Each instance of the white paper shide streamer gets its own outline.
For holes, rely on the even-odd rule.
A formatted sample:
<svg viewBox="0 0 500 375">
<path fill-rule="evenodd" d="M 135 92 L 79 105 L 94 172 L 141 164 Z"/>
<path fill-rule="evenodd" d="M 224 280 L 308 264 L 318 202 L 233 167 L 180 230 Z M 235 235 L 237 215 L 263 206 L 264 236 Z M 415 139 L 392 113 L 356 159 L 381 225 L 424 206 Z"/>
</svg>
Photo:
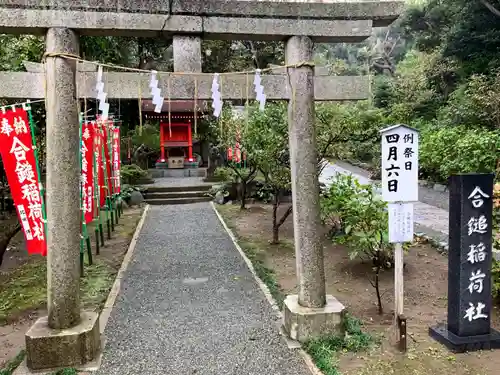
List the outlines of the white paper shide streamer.
<svg viewBox="0 0 500 375">
<path fill-rule="evenodd" d="M 109 115 L 109 103 L 106 102 L 107 95 L 108 94 L 104 92 L 103 71 L 103 67 L 102 66 L 98 66 L 97 77 L 96 89 L 97 93 L 97 99 L 99 103 L 99 111 L 101 111 L 101 116 L 103 120 L 107 120 Z"/>
<path fill-rule="evenodd" d="M 266 96 L 264 93 L 264 89 L 262 85 L 261 84 L 261 70 L 257 69 L 255 73 L 254 82 L 256 96 L 256 100 L 260 103 L 259 107 L 260 111 L 264 111 L 265 107 L 266 100 Z"/>
<path fill-rule="evenodd" d="M 218 118 L 220 115 L 222 111 L 223 104 L 221 96 L 219 82 L 218 83 L 219 78 L 219 74 L 215 72 L 214 76 L 211 90 L 212 92 L 212 107 L 214 110 L 213 115 Z"/>
<path fill-rule="evenodd" d="M 159 113 L 161 113 L 164 101 L 164 97 L 161 96 L 161 90 L 158 86 L 159 81 L 156 79 L 157 71 L 151 71 L 151 78 L 150 85 L 152 98 L 152 102 L 155 106 L 154 112 Z"/>
</svg>

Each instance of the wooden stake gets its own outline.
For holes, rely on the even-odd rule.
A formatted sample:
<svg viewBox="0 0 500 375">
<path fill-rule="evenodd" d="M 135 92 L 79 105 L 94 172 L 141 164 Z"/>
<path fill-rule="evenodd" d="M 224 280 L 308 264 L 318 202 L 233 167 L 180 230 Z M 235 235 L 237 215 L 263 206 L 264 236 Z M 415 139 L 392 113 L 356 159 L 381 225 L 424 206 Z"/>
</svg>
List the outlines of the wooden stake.
<svg viewBox="0 0 500 375">
<path fill-rule="evenodd" d="M 404 283 L 403 266 L 404 262 L 403 255 L 403 248 L 402 243 L 395 243 L 394 256 L 395 269 L 394 278 L 395 308 L 394 312 L 395 318 L 395 326 L 400 346 L 400 348 L 404 347 L 403 351 L 406 351 L 406 319 L 404 319 L 404 332 L 402 329 L 402 320 L 404 316 Z M 402 344 L 402 339 L 404 336 L 404 346 Z"/>
</svg>

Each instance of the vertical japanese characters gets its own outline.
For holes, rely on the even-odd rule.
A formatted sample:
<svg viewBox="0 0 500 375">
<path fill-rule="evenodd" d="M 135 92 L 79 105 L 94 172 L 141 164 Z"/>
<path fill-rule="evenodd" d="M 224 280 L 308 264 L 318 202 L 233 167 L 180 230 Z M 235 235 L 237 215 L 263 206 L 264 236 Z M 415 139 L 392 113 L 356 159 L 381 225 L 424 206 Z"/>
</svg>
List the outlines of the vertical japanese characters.
<svg viewBox="0 0 500 375">
<path fill-rule="evenodd" d="M 120 129 L 118 125 L 113 128 L 113 143 L 112 147 L 113 159 L 113 180 L 114 184 L 113 186 L 115 194 L 119 194 L 121 190 L 120 177 L 121 160 L 120 155 L 121 155 L 120 144 Z"/>
<path fill-rule="evenodd" d="M 385 201 L 390 202 L 409 202 L 418 201 L 418 133 L 412 129 L 402 125 L 382 130 L 382 194 Z"/>
<path fill-rule="evenodd" d="M 0 112 L 0 151 L 11 192 L 12 197 L 17 210 L 25 237 L 28 254 L 39 254 L 46 255 L 45 223 L 39 177 L 37 171 L 37 163 L 34 151 L 27 112 L 19 107 Z"/>
<path fill-rule="evenodd" d="M 94 206 L 93 202 L 94 196 L 94 180 L 93 161 L 94 139 L 94 127 L 92 123 L 84 122 L 82 126 L 82 170 L 81 180 L 82 188 L 82 200 L 85 223 L 88 223 L 92 222 L 94 213 Z"/>
<path fill-rule="evenodd" d="M 106 201 L 107 191 L 105 183 L 105 170 L 104 172 L 105 165 L 105 161 L 103 158 L 103 153 L 104 133 L 102 124 L 99 120 L 93 123 L 94 127 L 94 150 L 96 163 L 97 173 L 97 181 L 99 201 L 98 204 L 101 207 L 105 205 Z"/>
<path fill-rule="evenodd" d="M 475 186 L 468 196 L 470 207 L 472 214 L 467 223 L 467 228 L 465 228 L 468 237 L 467 262 L 469 266 L 467 291 L 462 291 L 469 297 L 470 301 L 466 301 L 466 307 L 463 313 L 463 319 L 470 322 L 480 319 L 489 319 L 489 304 L 485 302 L 481 299 L 484 293 L 488 293 L 489 300 L 491 291 L 484 288 L 485 277 L 491 278 L 489 267 L 491 252 L 487 247 L 480 237 L 488 232 L 489 226 L 491 226 L 486 216 L 481 212 L 486 200 L 491 199 L 490 195 L 483 192 L 479 186 Z"/>
</svg>

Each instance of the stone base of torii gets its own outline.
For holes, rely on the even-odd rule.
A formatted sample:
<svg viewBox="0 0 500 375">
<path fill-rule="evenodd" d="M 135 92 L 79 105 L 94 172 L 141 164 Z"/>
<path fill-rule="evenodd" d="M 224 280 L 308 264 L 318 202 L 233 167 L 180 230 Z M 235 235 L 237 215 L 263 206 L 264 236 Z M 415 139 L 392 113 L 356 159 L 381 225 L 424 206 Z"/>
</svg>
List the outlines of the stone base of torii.
<svg viewBox="0 0 500 375">
<path fill-rule="evenodd" d="M 262 81 L 268 100 L 289 100 L 289 137 L 291 164 L 295 248 L 299 294 L 286 297 L 284 307 L 284 328 L 291 338 L 301 341 L 341 331 L 341 318 L 344 306 L 332 296 L 326 295 L 320 220 L 314 105 L 314 100 L 362 100 L 368 97 L 368 77 L 349 77 L 315 76 L 313 64 L 313 42 L 360 42 L 371 35 L 373 26 L 388 26 L 403 11 L 404 1 L 309 1 L 257 1 L 231 0 L 222 2 L 214 0 L 160 1 L 152 2 L 145 9 L 141 0 L 104 2 L 99 6 L 90 5 L 86 0 L 63 0 L 51 2 L 33 0 L 29 2 L 22 0 L 17 8 L 0 6 L 0 33 L 46 34 L 47 51 L 44 72 L 1 73 L 0 97 L 19 98 L 46 98 L 47 122 L 47 176 L 48 316 L 38 320 L 26 335 L 27 365 L 33 370 L 61 367 L 77 367 L 95 359 L 101 351 L 98 313 L 81 311 L 79 293 L 80 206 L 78 197 L 80 172 L 78 158 L 79 144 L 77 102 L 78 98 L 95 96 L 96 73 L 77 68 L 77 62 L 56 55 L 62 53 L 79 55 L 78 35 L 118 35 L 156 37 L 164 35 L 173 37 L 174 71 L 201 72 L 201 38 L 243 40 L 285 40 L 287 74 L 263 75 Z M 139 85 L 144 93 L 148 91 L 149 74 L 109 72 L 105 76 L 107 98 L 136 99 Z M 197 99 L 210 99 L 211 76 L 193 76 L 183 75 L 171 78 L 171 99 L 194 99 L 194 79 L 199 79 Z M 224 99 L 239 99 L 247 77 L 229 74 L 224 81 Z M 160 83 L 161 92 L 167 92 L 165 82 Z"/>
</svg>

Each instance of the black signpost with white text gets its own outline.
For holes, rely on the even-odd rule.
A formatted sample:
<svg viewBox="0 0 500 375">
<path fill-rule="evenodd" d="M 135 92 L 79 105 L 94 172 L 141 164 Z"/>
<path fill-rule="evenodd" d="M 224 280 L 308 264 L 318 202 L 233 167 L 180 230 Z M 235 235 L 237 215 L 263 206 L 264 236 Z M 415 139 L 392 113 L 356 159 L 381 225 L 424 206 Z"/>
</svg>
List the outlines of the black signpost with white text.
<svg viewBox="0 0 500 375">
<path fill-rule="evenodd" d="M 450 177 L 449 243 L 448 282 L 448 311 L 447 324 L 440 324 L 429 329 L 429 335 L 450 349 L 455 352 L 461 352 L 500 348 L 500 333 L 491 328 L 492 298 L 491 293 L 492 236 L 493 184 L 494 174 L 463 174 Z"/>
</svg>

